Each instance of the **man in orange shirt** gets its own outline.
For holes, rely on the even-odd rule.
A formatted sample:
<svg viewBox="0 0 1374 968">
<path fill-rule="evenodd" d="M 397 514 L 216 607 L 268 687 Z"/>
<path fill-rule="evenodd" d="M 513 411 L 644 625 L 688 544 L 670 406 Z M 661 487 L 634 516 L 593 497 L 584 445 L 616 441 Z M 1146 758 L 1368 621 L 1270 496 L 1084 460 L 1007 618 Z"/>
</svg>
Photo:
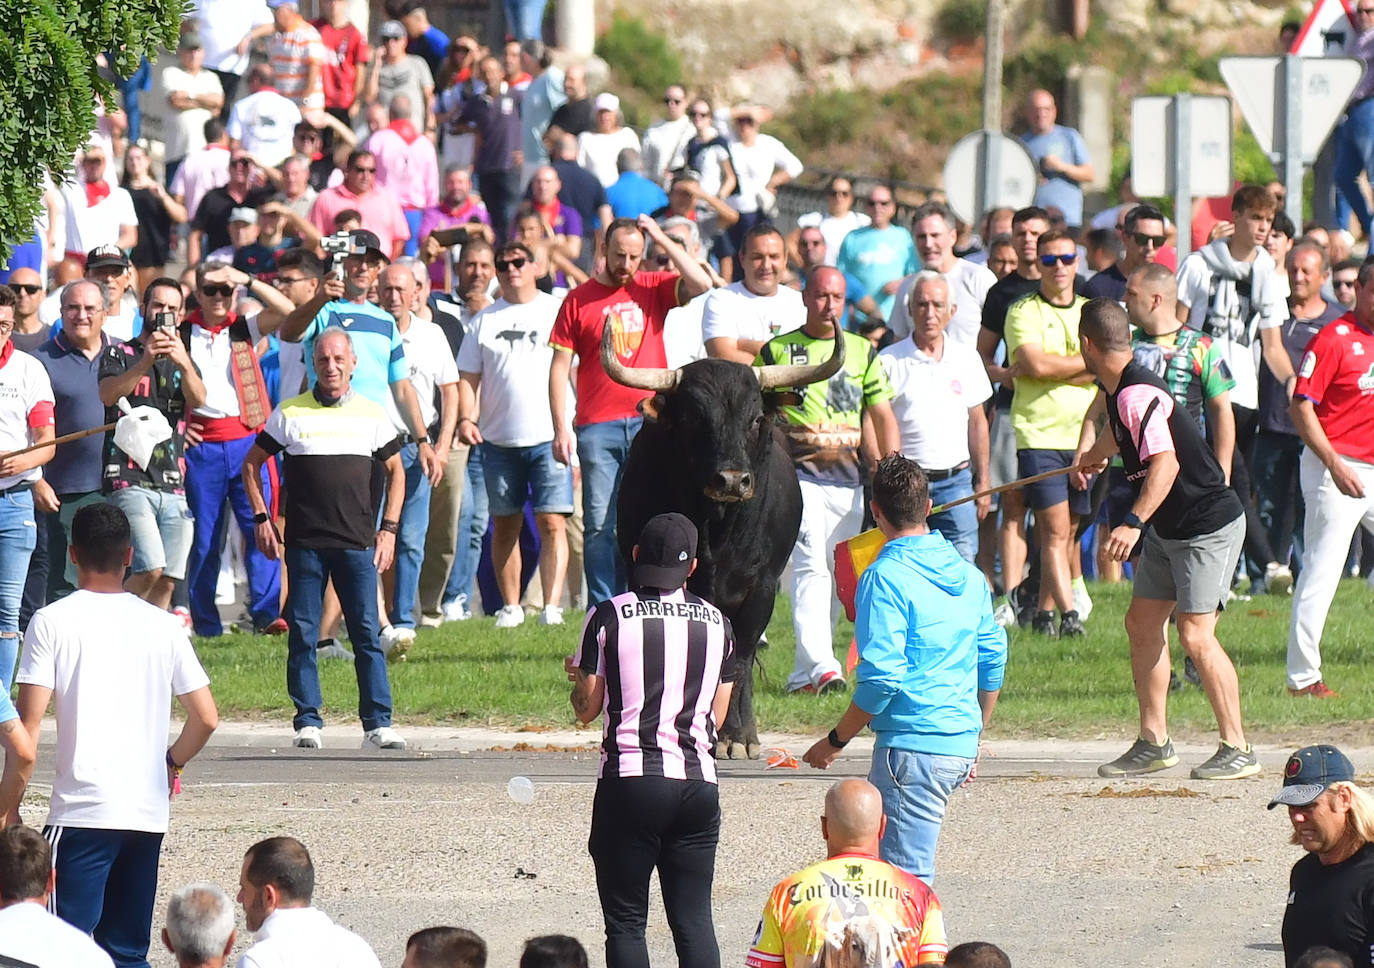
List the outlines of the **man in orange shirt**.
<svg viewBox="0 0 1374 968">
<path fill-rule="evenodd" d="M 827 793 L 820 827 L 827 844 L 827 859 L 783 880 L 771 892 L 746 960 L 747 968 L 790 968 L 824 963 L 902 965 L 944 964 L 947 948 L 941 906 L 933 891 L 917 877 L 878 858 L 879 844 L 886 824 L 880 791 L 864 779 L 847 779 L 834 784 Z"/>
<path fill-rule="evenodd" d="M 269 0 L 268 6 L 272 8 L 276 31 L 269 42 L 269 59 L 274 69 L 277 89 L 281 94 L 296 103 L 304 115 L 323 111 L 325 105 L 322 79 L 326 55 L 320 33 L 299 12 L 297 0 Z M 321 123 L 321 119 L 313 118 L 314 123 Z"/>
</svg>

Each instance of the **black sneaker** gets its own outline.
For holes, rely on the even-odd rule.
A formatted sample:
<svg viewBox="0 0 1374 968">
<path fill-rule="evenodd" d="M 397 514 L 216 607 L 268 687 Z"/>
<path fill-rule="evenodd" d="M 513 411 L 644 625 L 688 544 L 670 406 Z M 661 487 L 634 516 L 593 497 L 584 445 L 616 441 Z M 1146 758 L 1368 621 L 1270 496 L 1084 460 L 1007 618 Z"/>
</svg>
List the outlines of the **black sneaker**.
<svg viewBox="0 0 1374 968">
<path fill-rule="evenodd" d="M 1184 678 L 1193 685 L 1201 687 L 1202 686 L 1200 675 L 1191 657 L 1185 656 L 1184 671 Z"/>
<path fill-rule="evenodd" d="M 1058 630 L 1055 625 L 1053 611 L 1037 611 L 1034 615 L 1031 625 L 1032 631 L 1036 634 L 1054 638 L 1058 636 Z"/>
<path fill-rule="evenodd" d="M 1171 667 L 1169 687 L 1170 692 L 1177 692 L 1181 691 L 1185 688 L 1184 684 L 1175 671 Z"/>
<path fill-rule="evenodd" d="M 1237 779 L 1257 775 L 1261 770 L 1252 748 L 1241 749 L 1222 742 L 1214 755 L 1191 771 L 1191 778 L 1202 780 L 1216 780 Z"/>
<path fill-rule="evenodd" d="M 1136 742 L 1121 756 L 1110 762 L 1099 766 L 1098 775 L 1104 777 L 1126 777 L 1146 774 L 1170 768 L 1178 763 L 1179 759 L 1169 739 L 1162 745 L 1157 745 L 1139 737 Z"/>
<path fill-rule="evenodd" d="M 1079 617 L 1079 613 L 1075 610 L 1069 610 L 1063 614 L 1058 632 L 1059 637 L 1064 638 L 1085 636 L 1086 631 Z"/>
</svg>

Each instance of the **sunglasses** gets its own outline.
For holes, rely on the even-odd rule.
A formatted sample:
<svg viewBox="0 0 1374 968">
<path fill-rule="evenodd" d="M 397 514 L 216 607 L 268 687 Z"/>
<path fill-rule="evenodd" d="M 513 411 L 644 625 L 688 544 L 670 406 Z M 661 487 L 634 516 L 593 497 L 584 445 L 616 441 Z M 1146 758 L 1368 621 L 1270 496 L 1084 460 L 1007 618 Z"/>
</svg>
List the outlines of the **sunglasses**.
<svg viewBox="0 0 1374 968">
<path fill-rule="evenodd" d="M 278 275 L 274 280 L 274 285 L 281 286 L 294 284 L 310 280 L 309 277 L 302 276 L 300 277 L 286 277 Z"/>
<path fill-rule="evenodd" d="M 528 260 L 523 257 L 514 257 L 509 259 L 495 259 L 494 265 L 497 272 L 505 272 L 512 268 L 518 269 L 522 268 L 527 264 Z"/>
<path fill-rule="evenodd" d="M 252 163 L 251 159 L 246 158 L 232 159 L 230 164 L 235 167 L 251 167 L 253 163 Z"/>
<path fill-rule="evenodd" d="M 1069 253 L 1049 254 L 1041 255 L 1039 259 L 1041 266 L 1050 267 L 1054 266 L 1056 262 L 1065 266 L 1073 264 L 1077 260 L 1078 256 L 1076 252 Z"/>
<path fill-rule="evenodd" d="M 680 98 L 665 97 L 662 102 L 667 105 L 673 105 L 682 103 L 684 99 Z"/>
<path fill-rule="evenodd" d="M 692 111 L 690 113 L 691 117 L 696 118 L 710 118 L 711 116 L 710 112 Z"/>
<path fill-rule="evenodd" d="M 1349 280 L 1335 279 L 1332 284 L 1334 288 L 1353 288 L 1357 286 L 1357 280 Z"/>
<path fill-rule="evenodd" d="M 1131 235 L 1135 244 L 1143 248 L 1148 244 L 1158 249 L 1163 246 L 1166 240 L 1165 235 L 1150 235 L 1145 233 L 1136 232 Z"/>
<path fill-rule="evenodd" d="M 228 284 L 222 284 L 206 283 L 201 286 L 200 291 L 204 296 L 227 298 L 231 296 L 234 291 L 234 287 Z"/>
<path fill-rule="evenodd" d="M 42 286 L 35 284 L 22 284 L 10 283 L 9 287 L 16 295 L 21 294 L 33 295 L 43 291 Z"/>
<path fill-rule="evenodd" d="M 377 171 L 376 167 L 353 167 L 351 171 L 362 174 L 373 174 Z"/>
</svg>

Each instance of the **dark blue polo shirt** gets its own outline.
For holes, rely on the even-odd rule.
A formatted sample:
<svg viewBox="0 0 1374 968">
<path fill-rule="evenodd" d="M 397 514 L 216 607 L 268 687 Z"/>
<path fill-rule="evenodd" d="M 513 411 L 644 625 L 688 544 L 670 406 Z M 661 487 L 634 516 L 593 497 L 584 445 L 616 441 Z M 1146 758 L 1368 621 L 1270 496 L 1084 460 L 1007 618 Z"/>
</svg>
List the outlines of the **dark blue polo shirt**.
<svg viewBox="0 0 1374 968">
<path fill-rule="evenodd" d="M 58 437 L 79 431 L 101 426 L 105 423 L 105 409 L 99 398 L 98 376 L 103 350 L 117 342 L 102 333 L 102 352 L 89 360 L 69 343 L 65 333 L 60 332 L 32 352 L 48 372 L 54 396 L 55 433 Z M 98 434 L 58 446 L 53 457 L 42 469 L 44 479 L 58 495 L 98 492 L 101 488 L 103 435 Z"/>
<path fill-rule="evenodd" d="M 479 173 L 485 171 L 506 171 L 514 169 L 513 152 L 523 149 L 523 130 L 521 124 L 521 94 L 514 90 L 492 97 L 485 93 L 465 101 L 458 121 L 475 124 L 479 137 L 473 168 Z"/>
</svg>

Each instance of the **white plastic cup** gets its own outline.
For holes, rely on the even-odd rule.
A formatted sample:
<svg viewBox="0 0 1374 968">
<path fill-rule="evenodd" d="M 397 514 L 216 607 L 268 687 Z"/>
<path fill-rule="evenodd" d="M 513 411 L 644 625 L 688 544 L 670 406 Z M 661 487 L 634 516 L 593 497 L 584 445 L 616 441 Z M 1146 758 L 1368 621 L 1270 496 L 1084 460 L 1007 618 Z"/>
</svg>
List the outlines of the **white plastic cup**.
<svg viewBox="0 0 1374 968">
<path fill-rule="evenodd" d="M 528 777 L 517 775 L 510 779 L 507 786 L 507 792 L 510 798 L 517 803 L 527 805 L 534 802 L 536 795 L 534 784 Z"/>
</svg>

